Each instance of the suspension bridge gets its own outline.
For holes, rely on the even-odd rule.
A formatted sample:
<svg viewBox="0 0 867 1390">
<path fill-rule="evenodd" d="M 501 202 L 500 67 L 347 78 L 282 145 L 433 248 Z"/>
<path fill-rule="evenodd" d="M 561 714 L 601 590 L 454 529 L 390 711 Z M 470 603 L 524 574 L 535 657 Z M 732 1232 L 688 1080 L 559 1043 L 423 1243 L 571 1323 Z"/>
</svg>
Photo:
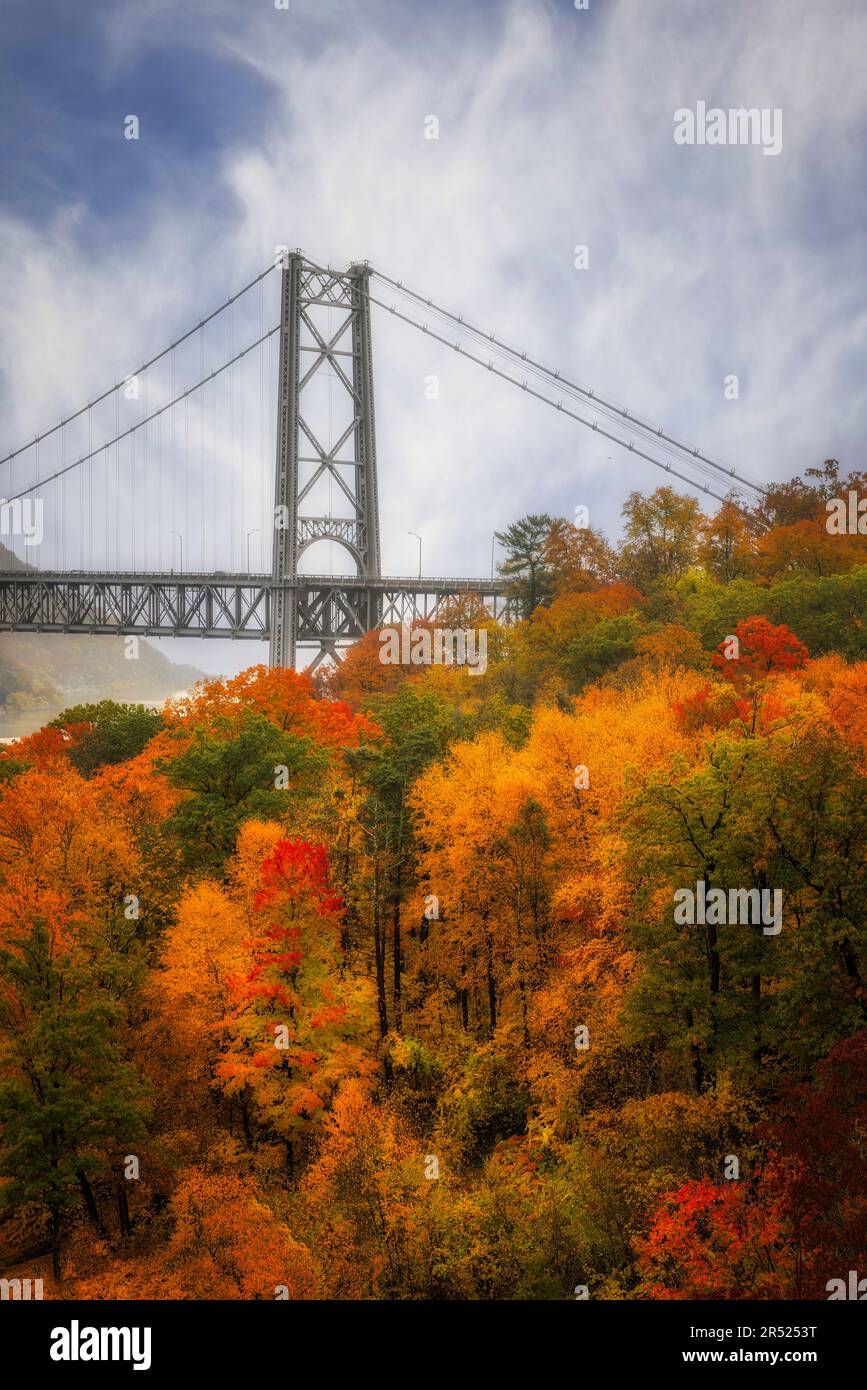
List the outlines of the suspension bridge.
<svg viewBox="0 0 867 1390">
<path fill-rule="evenodd" d="M 430 620 L 468 598 L 502 622 L 518 616 L 509 582 L 498 578 L 385 577 L 381 571 L 371 315 L 374 306 L 475 363 L 533 398 L 709 496 L 746 501 L 762 494 L 760 485 L 447 309 L 361 261 L 339 271 L 282 248 L 274 263 L 194 326 L 86 404 L 0 459 L 0 534 L 7 551 L 0 577 L 0 630 L 268 640 L 271 666 L 294 666 L 305 653 L 312 669 L 373 628 Z M 335 544 L 349 557 L 350 573 L 306 574 L 301 557 Z M 35 548 L 50 561 L 44 568 L 29 563 Z"/>
</svg>

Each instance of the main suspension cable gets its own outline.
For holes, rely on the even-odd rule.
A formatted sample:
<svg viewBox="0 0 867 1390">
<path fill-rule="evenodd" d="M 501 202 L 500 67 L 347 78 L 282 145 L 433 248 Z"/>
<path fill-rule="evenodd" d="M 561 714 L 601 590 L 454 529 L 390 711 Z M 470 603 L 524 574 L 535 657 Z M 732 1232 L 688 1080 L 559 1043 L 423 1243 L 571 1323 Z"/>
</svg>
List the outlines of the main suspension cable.
<svg viewBox="0 0 867 1390">
<path fill-rule="evenodd" d="M 1 466 L 52 435 L 83 415 L 94 406 L 107 399 L 118 390 L 132 377 L 138 377 L 187 340 L 259 283 L 276 268 L 276 261 L 193 327 L 176 339 L 160 352 L 144 363 L 139 369 L 106 390 L 78 410 L 63 419 L 58 423 L 0 459 Z"/>
<path fill-rule="evenodd" d="M 450 341 L 430 328 L 398 310 L 394 305 L 390 305 L 370 294 L 362 291 L 370 302 L 384 309 L 400 320 L 407 323 L 466 358 L 478 364 L 565 415 L 649 462 L 683 482 L 722 503 L 726 501 L 726 497 L 679 472 L 669 463 L 664 463 L 636 446 L 634 441 L 626 440 L 571 410 L 562 402 L 541 393 L 523 381 L 471 352 L 459 343 Z"/>
<path fill-rule="evenodd" d="M 762 497 L 766 489 L 760 484 L 702 453 L 699 449 L 685 444 L 663 430 L 604 397 L 595 390 L 565 378 L 560 372 L 546 365 L 466 320 L 463 315 L 456 315 L 405 285 L 402 281 L 396 281 L 371 266 L 370 275 L 387 284 L 403 296 L 423 305 L 441 318 L 457 325 L 463 330 L 520 362 L 535 375 L 540 374 L 572 393 L 592 402 L 604 412 L 629 421 L 632 426 L 650 437 L 662 440 L 685 455 L 692 464 L 700 463 L 733 480 Z"/>
<path fill-rule="evenodd" d="M 161 407 L 147 415 L 124 431 L 104 442 L 97 448 L 42 479 L 34 482 L 11 497 L 7 501 L 17 500 L 61 477 L 65 474 L 87 462 L 103 450 L 111 447 L 126 438 L 134 436 L 136 432 L 184 400 L 218 376 L 280 330 L 279 323 L 237 354 Z"/>
</svg>

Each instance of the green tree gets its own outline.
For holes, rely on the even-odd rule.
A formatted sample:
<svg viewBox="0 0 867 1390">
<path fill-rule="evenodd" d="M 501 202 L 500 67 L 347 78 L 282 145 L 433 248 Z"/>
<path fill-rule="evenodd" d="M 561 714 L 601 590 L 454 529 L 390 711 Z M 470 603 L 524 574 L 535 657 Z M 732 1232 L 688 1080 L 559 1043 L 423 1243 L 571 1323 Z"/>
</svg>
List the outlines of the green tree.
<svg viewBox="0 0 867 1390">
<path fill-rule="evenodd" d="M 109 1173 L 129 1145 L 143 1138 L 146 1114 L 146 1093 L 134 1070 L 125 1059 L 121 1029 L 123 1010 L 113 989 L 101 982 L 93 965 L 70 950 L 61 949 L 42 921 L 36 921 L 16 947 L 0 951 L 0 1171 L 9 1181 L 2 1191 L 5 1202 L 35 1201 L 47 1210 L 50 1222 L 54 1275 L 59 1279 L 62 1222 L 65 1213 L 82 1197 L 91 1221 L 101 1235 L 106 1234 L 91 1184 Z"/>
<path fill-rule="evenodd" d="M 374 706 L 373 716 L 384 738 L 349 755 L 359 773 L 365 792 L 360 818 L 371 879 L 367 886 L 371 904 L 380 1032 L 385 1036 L 389 1028 L 386 982 L 388 919 L 391 924 L 392 986 L 393 1023 L 399 1032 L 402 1025 L 402 974 L 404 969 L 402 911 L 406 895 L 415 884 L 415 836 L 407 798 L 415 781 L 458 732 L 458 716 L 440 697 L 408 684 Z"/>
<path fill-rule="evenodd" d="M 863 1025 L 866 999 L 863 980 L 865 940 L 862 905 L 867 883 L 864 865 L 867 846 L 867 786 L 843 740 L 831 730 L 786 721 L 770 735 L 747 738 L 724 735 L 708 746 L 705 764 L 686 771 L 681 765 L 653 775 L 622 809 L 628 874 L 635 888 L 630 927 L 642 967 L 626 1013 L 630 1040 L 656 1040 L 689 1065 L 698 1090 L 712 1083 L 721 1066 L 757 1077 L 785 1061 L 798 1068 L 822 1055 L 837 1038 Z M 782 913 L 780 933 L 766 935 L 762 924 L 733 921 L 728 901 L 731 890 L 780 892 Z M 725 920 L 679 924 L 674 915 L 674 893 L 701 883 L 726 892 Z"/>
<path fill-rule="evenodd" d="M 196 729 L 191 744 L 174 759 L 164 761 L 164 771 L 171 784 L 190 793 L 178 806 L 168 825 L 179 842 L 186 866 L 221 870 L 234 847 L 239 826 L 244 819 L 283 820 L 313 796 L 327 764 L 326 753 L 315 748 L 311 740 L 281 731 L 266 717 L 246 712 L 237 718 L 216 717 L 210 730 Z"/>
<path fill-rule="evenodd" d="M 90 777 L 99 767 L 124 762 L 138 755 L 162 726 L 162 715 L 141 705 L 122 704 L 111 700 L 104 700 L 98 703 L 82 704 L 65 709 L 49 726 L 62 729 L 71 726 L 85 726 L 85 732 L 79 734 L 69 752 L 69 760 L 83 776 Z"/>
<path fill-rule="evenodd" d="M 571 688 L 577 690 L 598 679 L 617 666 L 635 655 L 636 642 L 648 628 L 639 613 L 627 613 L 613 618 L 604 618 L 573 639 L 563 655 L 562 666 L 568 677 Z"/>
<path fill-rule="evenodd" d="M 867 566 L 861 564 L 844 573 L 823 576 L 801 575 L 764 587 L 746 579 L 736 579 L 724 585 L 690 575 L 679 585 L 680 621 L 699 632 L 706 648 L 712 649 L 743 620 L 753 615 L 765 615 L 772 623 L 785 625 L 803 641 L 814 658 L 835 651 L 851 660 L 863 660 L 867 655 L 867 626 L 862 619 L 867 606 Z"/>
<path fill-rule="evenodd" d="M 546 601 L 550 596 L 550 576 L 546 563 L 545 554 L 553 519 L 546 514 L 532 514 L 514 523 L 503 532 L 495 533 L 497 539 L 506 550 L 506 557 L 498 567 L 502 574 L 513 579 L 515 592 L 520 596 L 526 617 L 530 615 L 540 602 Z"/>
<path fill-rule="evenodd" d="M 748 740 L 718 739 L 704 766 L 686 772 L 682 766 L 651 775 L 644 789 L 623 809 L 623 825 L 628 845 L 628 874 L 636 889 L 631 914 L 631 932 L 642 966 L 627 1012 L 627 1031 L 630 1041 L 655 1039 L 690 1068 L 694 1087 L 700 1091 L 713 1083 L 719 1066 L 745 1062 L 761 1045 L 761 1023 L 754 1010 L 763 1010 L 763 991 L 779 963 L 778 943 L 763 936 L 762 927 L 707 920 L 681 924 L 675 918 L 675 893 L 705 884 L 705 891 L 777 886 L 751 858 L 751 846 L 739 838 L 744 810 L 743 789 L 755 744 Z"/>
<path fill-rule="evenodd" d="M 632 492 L 623 507 L 624 535 L 619 555 L 620 566 L 624 577 L 643 592 L 662 581 L 677 581 L 694 562 L 697 550 L 701 513 L 697 499 L 683 496 L 665 485 L 648 495 Z"/>
</svg>

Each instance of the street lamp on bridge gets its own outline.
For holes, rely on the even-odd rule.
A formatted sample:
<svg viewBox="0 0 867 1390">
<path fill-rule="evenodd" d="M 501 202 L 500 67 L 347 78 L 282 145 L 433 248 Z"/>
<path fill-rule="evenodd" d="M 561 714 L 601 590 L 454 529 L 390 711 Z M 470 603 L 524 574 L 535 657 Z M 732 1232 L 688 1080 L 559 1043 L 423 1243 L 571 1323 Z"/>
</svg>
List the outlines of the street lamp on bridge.
<svg viewBox="0 0 867 1390">
<path fill-rule="evenodd" d="M 183 573 L 183 536 L 179 533 L 177 531 L 171 530 L 172 535 L 178 538 L 180 545 L 180 560 L 179 573 Z"/>
<path fill-rule="evenodd" d="M 407 533 L 409 534 L 417 539 L 419 544 L 418 577 L 420 580 L 422 576 L 422 537 L 417 533 L 411 531 Z"/>
<path fill-rule="evenodd" d="M 247 532 L 246 537 L 247 559 L 247 574 L 251 573 L 250 554 L 250 548 L 249 543 L 250 539 L 253 534 L 258 534 L 261 528 L 255 528 Z"/>
</svg>

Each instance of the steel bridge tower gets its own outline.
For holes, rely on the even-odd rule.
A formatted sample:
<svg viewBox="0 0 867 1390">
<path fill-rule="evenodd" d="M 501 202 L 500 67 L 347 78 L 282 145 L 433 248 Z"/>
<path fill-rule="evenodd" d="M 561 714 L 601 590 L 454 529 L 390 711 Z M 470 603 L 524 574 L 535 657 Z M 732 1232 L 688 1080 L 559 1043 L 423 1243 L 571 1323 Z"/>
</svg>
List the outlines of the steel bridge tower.
<svg viewBox="0 0 867 1390">
<path fill-rule="evenodd" d="M 0 574 L 0 630 L 268 640 L 270 666 L 295 667 L 299 647 L 310 650 L 312 668 L 375 628 L 437 622 L 443 613 L 454 615 L 456 602 L 470 600 L 492 617 L 507 623 L 519 616 L 517 601 L 505 579 L 385 577 L 381 573 L 369 288 L 371 270 L 367 262 L 354 262 L 343 272 L 315 264 L 298 251 L 283 253 L 280 316 L 275 328 L 280 342 L 272 563 L 271 574 L 135 570 L 37 570 L 25 564 Z M 343 574 L 302 573 L 298 568 L 306 550 L 318 541 L 335 541 L 349 558 Z M 83 411 L 61 422 L 61 429 Z M 188 398 L 188 389 L 172 405 Z"/>
<path fill-rule="evenodd" d="M 285 254 L 282 273 L 270 648 L 270 666 L 294 667 L 297 645 L 318 647 L 313 666 L 329 655 L 336 660 L 339 638 L 379 625 L 383 600 L 375 588 L 341 589 L 340 584 L 313 586 L 299 581 L 299 562 L 305 550 L 317 540 L 338 542 L 354 560 L 357 579 L 377 582 L 381 577 L 368 264 L 352 263 L 344 274 L 314 265 L 298 251 Z M 333 423 L 333 383 L 338 384 L 342 407 L 333 442 L 326 447 L 322 428 L 323 386 L 329 390 L 329 415 Z M 339 515 L 332 514 L 330 496 L 338 499 Z M 329 495 L 327 514 L 322 514 L 326 491 Z"/>
</svg>

